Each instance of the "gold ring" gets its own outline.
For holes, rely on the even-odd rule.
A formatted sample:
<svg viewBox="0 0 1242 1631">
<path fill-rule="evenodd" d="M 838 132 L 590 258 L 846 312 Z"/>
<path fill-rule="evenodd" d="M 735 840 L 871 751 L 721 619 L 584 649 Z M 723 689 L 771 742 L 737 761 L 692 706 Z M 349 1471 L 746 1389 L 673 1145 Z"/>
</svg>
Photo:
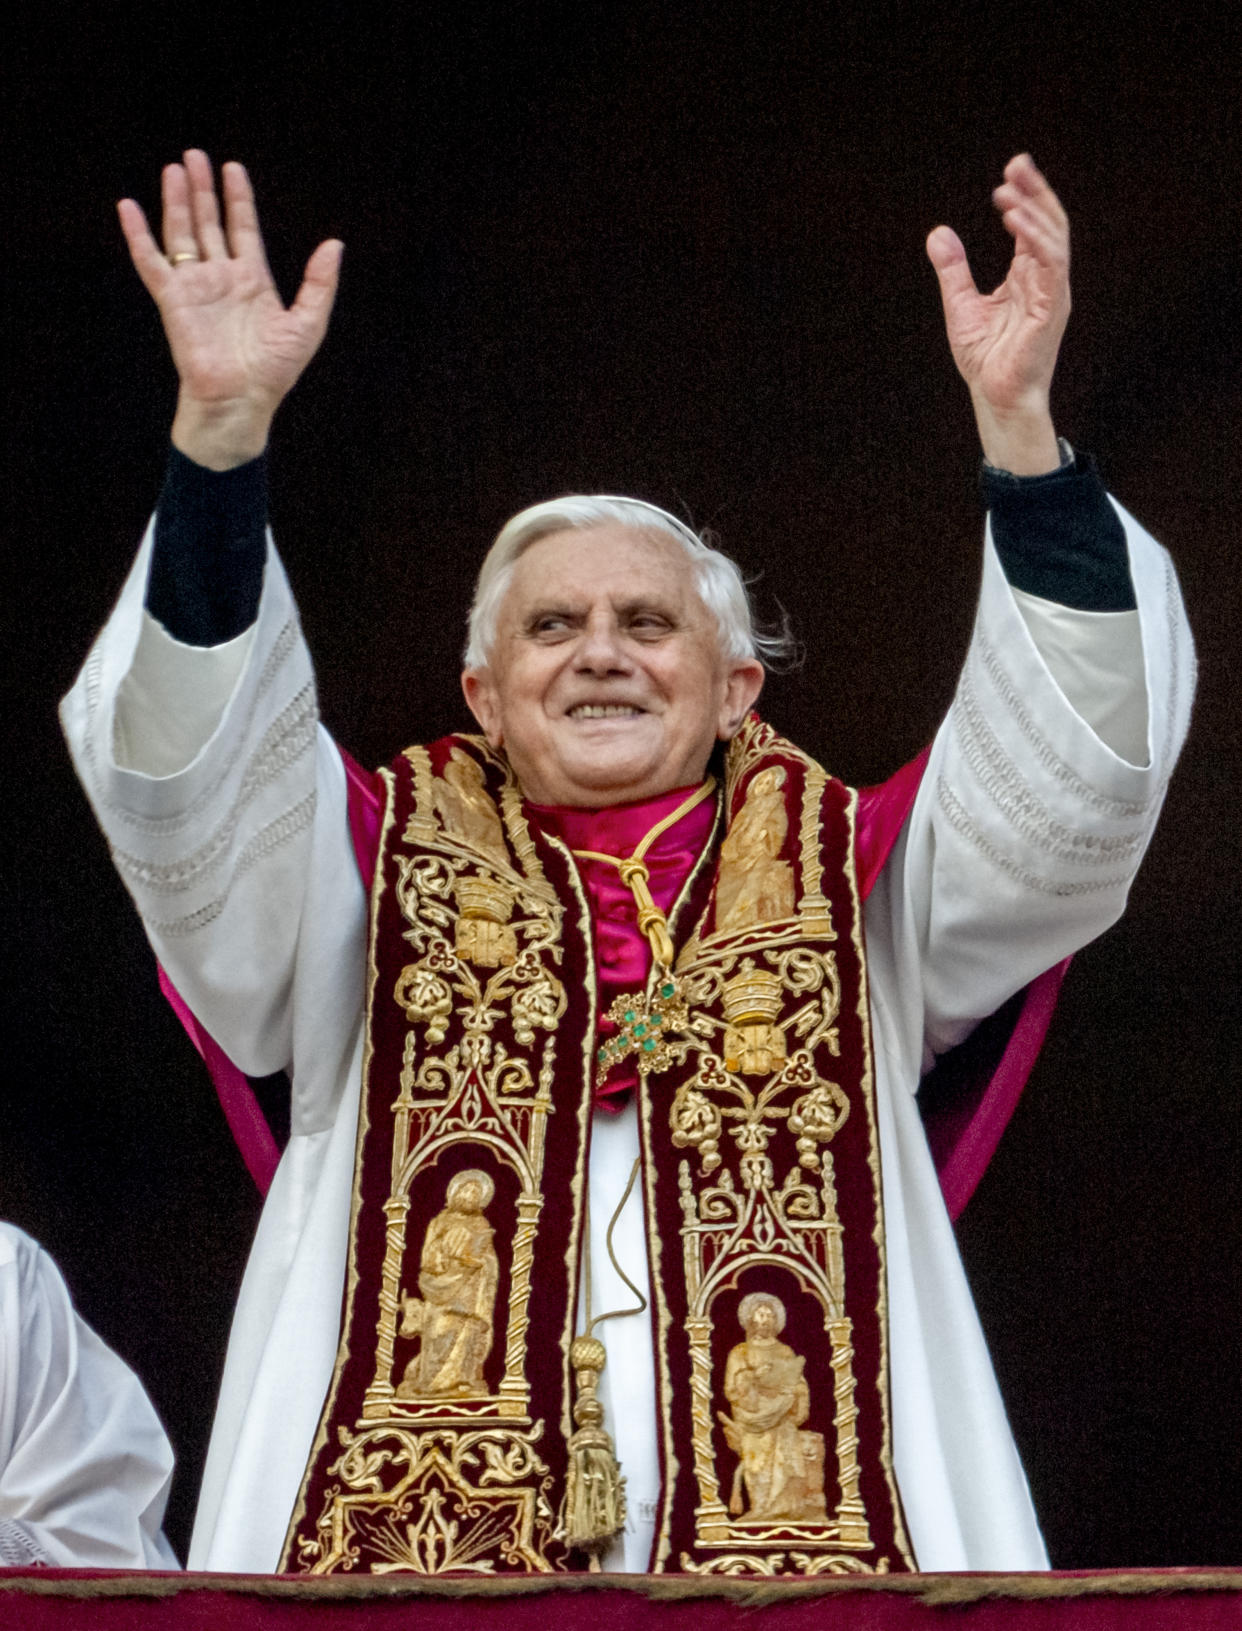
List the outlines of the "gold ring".
<svg viewBox="0 0 1242 1631">
<path fill-rule="evenodd" d="M 188 251 L 181 251 L 169 256 L 169 264 L 174 267 L 186 261 L 196 261 L 200 258 L 197 253 Z"/>
</svg>

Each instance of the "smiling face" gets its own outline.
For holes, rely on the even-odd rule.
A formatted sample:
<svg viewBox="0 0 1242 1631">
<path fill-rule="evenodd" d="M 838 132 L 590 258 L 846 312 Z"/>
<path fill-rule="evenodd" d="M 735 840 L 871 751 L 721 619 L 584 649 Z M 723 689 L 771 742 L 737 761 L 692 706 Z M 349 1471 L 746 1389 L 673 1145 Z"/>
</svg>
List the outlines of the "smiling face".
<svg viewBox="0 0 1242 1631">
<path fill-rule="evenodd" d="M 697 594 L 691 561 L 673 540 L 617 523 L 553 532 L 529 546 L 519 558 L 500 610 L 495 642 L 486 666 L 463 672 L 465 698 L 492 746 L 504 746 L 526 796 L 538 803 L 595 808 L 647 798 L 702 780 L 715 740 L 731 738 L 758 695 L 764 672 L 756 659 L 727 660 L 720 653 L 716 622 Z"/>
</svg>

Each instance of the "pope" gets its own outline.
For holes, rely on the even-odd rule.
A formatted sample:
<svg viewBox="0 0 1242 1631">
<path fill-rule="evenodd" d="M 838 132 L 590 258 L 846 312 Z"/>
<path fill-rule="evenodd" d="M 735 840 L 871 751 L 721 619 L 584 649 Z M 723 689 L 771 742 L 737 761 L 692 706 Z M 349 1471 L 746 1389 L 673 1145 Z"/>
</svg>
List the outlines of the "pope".
<svg viewBox="0 0 1242 1631">
<path fill-rule="evenodd" d="M 1194 655 L 1170 562 L 1053 429 L 1048 396 L 1070 305 L 1066 214 L 1029 156 L 1014 157 L 993 197 L 1014 253 L 1001 287 L 981 295 L 957 235 L 941 226 L 928 239 L 952 350 L 980 429 L 989 516 L 976 621 L 952 706 L 928 752 L 882 789 L 853 793 L 754 713 L 773 641 L 755 626 L 739 569 L 662 508 L 617 496 L 555 498 L 510 520 L 481 564 L 461 685 L 478 730 L 410 748 L 372 777 L 318 726 L 313 671 L 266 522 L 264 454 L 274 414 L 325 336 L 342 245 L 320 244 L 289 308 L 271 282 L 246 171 L 225 164 L 219 200 L 209 160 L 195 149 L 164 171 L 161 242 L 131 199 L 119 211 L 133 263 L 159 308 L 180 381 L 166 487 L 129 579 L 61 712 L 78 771 L 181 1009 L 227 1077 L 290 1071 L 293 1132 L 274 1172 L 235 1317 L 189 1562 L 211 1569 L 542 1572 L 591 1567 L 759 1576 L 1047 1566 L 1036 1520 L 955 1247 L 945 1197 L 994 1134 L 972 1123 L 939 1182 L 914 1095 L 934 1060 L 1023 987 L 1047 995 L 1058 963 L 1116 919 L 1154 826 L 1189 717 Z M 437 1292 L 436 1319 L 470 1341 L 449 1387 L 428 1382 L 412 1306 L 457 1194 L 474 1244 Z M 799 1377 L 777 1427 L 739 1428 L 737 1329 L 766 1364 L 754 1309 L 781 1309 L 781 1362 Z"/>
</svg>

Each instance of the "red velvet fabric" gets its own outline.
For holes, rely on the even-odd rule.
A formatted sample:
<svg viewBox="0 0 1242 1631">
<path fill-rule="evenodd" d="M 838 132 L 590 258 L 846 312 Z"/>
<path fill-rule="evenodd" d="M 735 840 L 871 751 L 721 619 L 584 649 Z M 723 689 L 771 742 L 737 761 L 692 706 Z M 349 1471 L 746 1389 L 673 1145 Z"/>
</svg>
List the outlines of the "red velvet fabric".
<svg viewBox="0 0 1242 1631">
<path fill-rule="evenodd" d="M 664 1577 L 659 1589 L 632 1577 L 563 1577 L 552 1584 L 530 1579 L 521 1590 L 495 1591 L 492 1583 L 354 1580 L 324 1583 L 243 1577 L 103 1574 L 84 1571 L 0 1571 L 0 1631 L 302 1631 L 545 1631 L 549 1625 L 605 1631 L 900 1631 L 1235 1631 L 1242 1622 L 1242 1570 L 1182 1570 L 1036 1576 L 903 1576 L 900 1581 L 714 1584 Z M 693 1592 L 670 1602 L 667 1587 Z"/>
</svg>

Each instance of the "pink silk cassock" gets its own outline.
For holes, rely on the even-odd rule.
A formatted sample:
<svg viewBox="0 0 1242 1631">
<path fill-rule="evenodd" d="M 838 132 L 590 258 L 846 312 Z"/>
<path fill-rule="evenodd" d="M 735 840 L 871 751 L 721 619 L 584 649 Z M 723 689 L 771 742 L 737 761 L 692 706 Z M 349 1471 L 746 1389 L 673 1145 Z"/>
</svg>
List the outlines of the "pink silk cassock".
<svg viewBox="0 0 1242 1631">
<path fill-rule="evenodd" d="M 983 1046 L 973 1046 L 960 1069 L 953 1066 L 956 1050 L 932 1071 L 920 1091 L 926 1130 L 950 1218 L 957 1218 L 973 1194 L 1014 1110 L 1041 1048 L 1068 963 L 1069 958 L 1041 975 L 981 1028 Z M 245 1163 L 261 1193 L 266 1194 L 279 1159 L 279 1149 L 247 1078 L 200 1025 L 161 967 L 160 986 L 208 1068 L 228 1124 Z M 647 950 L 632 920 L 631 896 L 614 867 L 585 860 L 580 866 L 591 903 L 600 973 L 601 1008 L 645 979 Z M 912 807 L 929 752 L 925 750 L 882 785 L 860 790 L 856 820 L 856 858 L 861 897 L 867 899 Z M 649 829 L 686 796 L 682 788 L 653 801 L 595 812 L 534 807 L 572 848 L 629 854 Z M 714 806 L 706 800 L 654 843 L 648 856 L 653 899 L 668 911 L 710 830 Z M 381 781 L 341 750 L 347 781 L 351 840 L 362 881 L 369 894 L 377 858 L 384 799 Z M 600 1094 L 600 1104 L 634 1085 L 619 1069 Z"/>
</svg>

